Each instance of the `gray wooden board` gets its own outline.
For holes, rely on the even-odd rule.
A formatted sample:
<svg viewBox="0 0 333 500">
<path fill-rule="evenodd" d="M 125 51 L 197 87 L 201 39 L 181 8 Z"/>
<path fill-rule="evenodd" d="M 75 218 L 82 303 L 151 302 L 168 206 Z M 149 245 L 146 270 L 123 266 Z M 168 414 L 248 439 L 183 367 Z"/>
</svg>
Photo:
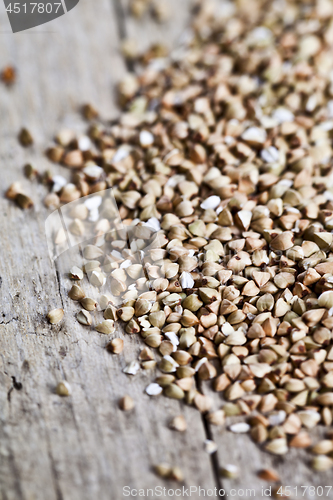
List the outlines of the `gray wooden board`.
<svg viewBox="0 0 333 500">
<path fill-rule="evenodd" d="M 121 10 L 123 22 L 123 27 L 121 31 L 122 36 L 135 41 L 139 52 L 146 50 L 154 43 L 158 43 L 163 45 L 169 50 L 176 48 L 178 43 L 183 39 L 190 26 L 191 15 L 194 4 L 194 0 L 168 0 L 166 3 L 169 14 L 165 22 L 162 23 L 154 22 L 151 14 L 151 10 L 148 9 L 142 17 L 138 19 L 130 15 L 130 0 L 121 0 Z"/>
<path fill-rule="evenodd" d="M 237 462 L 243 478 L 235 483 L 223 480 L 224 489 L 260 486 L 255 474 L 258 467 L 276 463 L 283 479 L 291 484 L 330 484 L 329 474 L 314 476 L 304 463 L 303 454 L 295 452 L 284 461 L 274 459 L 263 453 L 246 437 L 234 436 L 225 430 L 205 429 L 201 416 L 196 410 L 165 398 L 150 399 L 143 391 L 155 374 L 145 371 L 132 378 L 121 371 L 127 363 L 135 358 L 143 344 L 139 338 L 124 334 L 118 325 L 117 334 L 125 339 L 125 349 L 121 356 L 110 356 L 104 348 L 108 338 L 78 324 L 75 319 L 77 305 L 66 298 L 70 284 L 61 268 L 58 277 L 48 255 L 43 226 L 48 214 L 41 201 L 45 193 L 45 187 L 26 181 L 22 183 L 35 201 L 34 209 L 25 213 L 3 197 L 4 190 L 11 182 L 22 178 L 22 165 L 31 160 L 40 171 L 51 168 L 52 172 L 69 176 L 64 168 L 49 164 L 42 153 L 54 134 L 61 127 L 70 126 L 82 131 L 85 127 L 77 113 L 78 105 L 87 102 L 94 104 L 105 119 L 117 117 L 114 86 L 126 72 L 126 66 L 120 54 L 120 36 L 135 38 L 142 49 L 152 42 L 159 41 L 172 48 L 188 24 L 191 0 L 170 1 L 172 21 L 160 26 L 147 17 L 140 22 L 129 17 L 126 4 L 104 0 L 97 3 L 81 0 L 78 6 L 65 16 L 46 25 L 13 35 L 2 4 L 0 8 L 0 65 L 13 64 L 18 68 L 18 81 L 11 90 L 0 85 L 0 175 L 1 185 L 0 208 L 0 334 L 1 338 L 0 377 L 0 499 L 5 500 L 34 500 L 123 499 L 123 486 L 136 489 L 160 486 L 176 488 L 176 483 L 162 481 L 152 472 L 152 466 L 162 461 L 181 466 L 185 476 L 185 484 L 207 489 L 223 485 L 215 473 L 222 464 Z M 15 138 L 22 125 L 29 127 L 35 137 L 35 145 L 28 150 L 22 149 Z M 168 429 L 168 420 L 180 413 L 185 414 L 190 429 L 182 435 Z M 63 305 L 66 313 L 62 324 L 51 327 L 44 318 L 49 310 Z M 136 403 L 134 411 L 126 415 L 117 408 L 117 400 L 125 394 L 131 395 Z M 70 398 L 61 399 L 53 392 L 60 379 L 68 380 L 74 393 Z M 213 460 L 203 451 L 203 441 L 210 432 L 220 448 Z M 218 396 L 214 395 L 216 409 L 220 404 Z M 194 491 L 191 498 L 200 498 Z"/>
</svg>

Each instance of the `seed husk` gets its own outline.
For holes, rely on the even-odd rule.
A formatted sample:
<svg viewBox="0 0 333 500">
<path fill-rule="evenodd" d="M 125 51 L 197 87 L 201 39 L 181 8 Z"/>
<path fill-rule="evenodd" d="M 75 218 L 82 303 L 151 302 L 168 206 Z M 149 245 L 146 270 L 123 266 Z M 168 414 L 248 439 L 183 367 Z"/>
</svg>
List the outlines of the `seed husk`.
<svg viewBox="0 0 333 500">
<path fill-rule="evenodd" d="M 83 270 L 76 266 L 73 266 L 70 270 L 69 274 L 71 279 L 76 280 L 83 280 L 84 276 Z"/>
<path fill-rule="evenodd" d="M 294 284 L 295 280 L 294 276 L 290 273 L 286 272 L 281 272 L 274 277 L 274 283 L 278 288 L 283 289 L 284 289 L 293 284 Z"/>
<path fill-rule="evenodd" d="M 195 404 L 194 403 L 195 398 L 198 393 L 196 389 L 193 387 L 191 387 L 193 388 L 186 392 L 185 399 L 186 404 L 191 405 Z"/>
<path fill-rule="evenodd" d="M 183 432 L 186 431 L 187 427 L 187 423 L 184 416 L 182 415 L 180 415 L 175 417 L 170 421 L 169 426 L 170 428 L 179 432 Z"/>
<path fill-rule="evenodd" d="M 163 338 L 160 334 L 156 333 L 152 333 L 145 338 L 145 343 L 150 347 L 155 348 L 159 347 L 163 339 Z"/>
<path fill-rule="evenodd" d="M 123 370 L 124 373 L 131 375 L 136 375 L 140 368 L 140 366 L 138 362 L 136 361 L 131 361 Z"/>
<path fill-rule="evenodd" d="M 217 371 L 214 365 L 208 361 L 207 361 L 201 365 L 198 371 L 198 375 L 201 380 L 209 380 L 215 378 L 217 374 Z"/>
<path fill-rule="evenodd" d="M 280 478 L 277 472 L 271 469 L 262 469 L 262 470 L 258 472 L 258 477 L 263 480 L 270 482 L 276 482 L 280 481 Z"/>
<path fill-rule="evenodd" d="M 48 319 L 51 324 L 56 324 L 60 322 L 63 319 L 64 313 L 63 309 L 59 308 L 57 309 L 55 309 L 49 312 L 47 316 Z"/>
<path fill-rule="evenodd" d="M 28 147 L 32 145 L 34 141 L 33 142 L 33 138 L 31 134 L 27 128 L 22 128 L 20 131 L 18 138 L 20 143 L 23 147 Z"/>
<path fill-rule="evenodd" d="M 165 373 L 169 373 L 177 371 L 176 370 L 176 369 L 179 365 L 171 356 L 167 355 L 165 355 L 159 364 L 159 369 Z"/>
<path fill-rule="evenodd" d="M 191 362 L 193 358 L 192 357 L 187 351 L 178 350 L 174 352 L 172 356 L 179 365 L 186 365 Z"/>
<path fill-rule="evenodd" d="M 199 288 L 199 291 L 200 297 L 203 301 L 205 304 L 209 304 L 215 301 L 216 300 L 220 299 L 220 295 L 219 295 L 218 291 L 217 291 L 213 289 L 204 287 L 205 288 Z"/>
<path fill-rule="evenodd" d="M 191 327 L 196 325 L 199 324 L 199 320 L 195 314 L 189 310 L 185 309 L 180 320 L 183 327 Z"/>
<path fill-rule="evenodd" d="M 239 470 L 237 466 L 232 464 L 226 464 L 221 468 L 221 472 L 220 470 L 222 476 L 229 479 L 237 479 L 239 475 Z"/>
<path fill-rule="evenodd" d="M 266 284 L 271 278 L 271 277 L 270 273 L 266 272 L 254 271 L 252 275 L 253 277 L 253 278 L 258 286 L 260 288 Z"/>
<path fill-rule="evenodd" d="M 175 384 L 171 383 L 164 388 L 164 391 L 163 391 L 166 396 L 173 399 L 183 399 L 185 395 L 184 391 L 178 386 Z"/>
<path fill-rule="evenodd" d="M 325 313 L 325 309 L 314 309 L 304 313 L 302 316 L 302 320 L 304 321 L 307 326 L 312 327 L 319 323 Z"/>
<path fill-rule="evenodd" d="M 131 334 L 135 334 L 140 332 L 140 325 L 133 319 L 129 321 L 125 329 L 126 333 Z M 152 334 L 148 334 L 146 338 L 151 335 Z M 117 318 L 118 317 L 115 317 L 115 321 Z M 150 344 L 147 341 L 148 345 Z M 106 315 L 103 316 L 106 317 Z M 151 346 L 154 347 L 154 345 Z M 111 317 L 110 319 L 112 319 Z"/>
<path fill-rule="evenodd" d="M 141 363 L 141 367 L 146 370 L 150 370 L 155 369 L 157 364 L 155 360 L 151 360 L 149 361 L 142 361 Z"/>
<path fill-rule="evenodd" d="M 119 338 L 114 338 L 116 339 L 112 339 L 106 346 L 106 349 L 111 353 L 116 354 L 120 354 L 123 350 L 124 346 L 124 342 L 123 340 Z"/>
<path fill-rule="evenodd" d="M 228 336 L 225 342 L 226 345 L 235 346 L 239 346 L 244 345 L 247 341 L 247 339 L 242 331 L 237 331 L 233 332 L 229 335 Z"/>
<path fill-rule="evenodd" d="M 101 249 L 94 245 L 88 245 L 84 248 L 83 253 L 84 258 L 88 259 L 89 260 L 94 260 L 104 255 L 104 253 Z"/>
<path fill-rule="evenodd" d="M 245 422 L 241 422 L 233 424 L 232 424 L 229 428 L 230 431 L 237 434 L 243 433 L 247 433 L 250 429 L 250 425 Z"/>
<path fill-rule="evenodd" d="M 197 393 L 194 398 L 194 404 L 197 409 L 202 413 L 206 413 L 207 412 L 211 409 L 212 405 L 212 400 L 207 396 Z"/>
<path fill-rule="evenodd" d="M 68 294 L 71 299 L 75 301 L 80 301 L 85 298 L 85 293 L 81 287 L 79 286 L 80 285 L 74 284 Z"/>
<path fill-rule="evenodd" d="M 166 317 L 164 311 L 157 311 L 155 312 L 151 312 L 149 315 L 149 320 L 152 325 L 158 328 L 162 328 L 165 323 L 166 319 Z"/>
<path fill-rule="evenodd" d="M 311 445 L 312 441 L 308 433 L 304 431 L 300 432 L 290 440 L 289 445 L 290 447 L 303 448 L 307 448 Z"/>
<path fill-rule="evenodd" d="M 333 421 L 333 415 L 331 411 L 328 407 L 324 407 L 326 408 L 323 408 L 321 414 L 323 423 L 327 426 L 331 426 Z"/>
<path fill-rule="evenodd" d="M 206 416 L 207 421 L 212 425 L 221 426 L 225 424 L 225 413 L 222 409 L 212 412 L 208 413 Z"/>
<path fill-rule="evenodd" d="M 88 297 L 84 297 L 80 302 L 80 303 L 84 309 L 85 309 L 88 311 L 93 311 L 97 309 L 98 303 L 93 299 Z"/>
<path fill-rule="evenodd" d="M 23 193 L 18 193 L 15 198 L 15 200 L 18 206 L 23 209 L 28 209 L 32 207 L 33 207 L 34 204 L 31 198 L 27 195 Z"/>
<path fill-rule="evenodd" d="M 146 389 L 146 393 L 150 396 L 157 396 L 163 393 L 163 389 L 159 384 L 155 383 L 150 383 Z M 154 361 L 146 361 L 141 364 L 141 366 L 143 366 L 145 370 L 146 368 L 143 364 L 154 363 L 156 366 L 156 362 Z"/>
<path fill-rule="evenodd" d="M 106 277 L 103 273 L 96 270 L 92 272 L 89 278 L 91 284 L 98 288 L 103 286 L 104 285 L 106 281 Z"/>
<path fill-rule="evenodd" d="M 114 332 L 115 330 L 114 321 L 111 319 L 107 319 L 96 325 L 95 329 L 100 333 L 106 334 L 110 334 Z"/>
<path fill-rule="evenodd" d="M 298 393 L 299 392 L 303 391 L 305 388 L 305 384 L 302 380 L 294 379 L 290 379 L 285 386 L 284 386 L 286 390 L 293 393 L 294 392 Z"/>
<path fill-rule="evenodd" d="M 212 454 L 216 452 L 218 448 L 217 444 L 213 441 L 208 439 L 206 439 L 204 443 L 204 448 L 207 454 Z"/>
<path fill-rule="evenodd" d="M 66 381 L 62 381 L 58 383 L 56 387 L 56 392 L 59 396 L 66 397 L 71 395 L 71 388 L 68 382 Z"/>
<path fill-rule="evenodd" d="M 323 472 L 329 470 L 333 467 L 333 459 L 324 455 L 319 455 L 315 457 L 314 457 L 311 464 L 314 470 L 319 472 Z"/>
<path fill-rule="evenodd" d="M 111 319 L 115 321 L 117 320 L 117 309 L 112 305 L 108 305 L 105 310 L 103 314 L 105 320 L 106 319 Z"/>
<path fill-rule="evenodd" d="M 138 299 L 135 304 L 135 315 L 138 317 L 142 316 L 146 314 L 151 310 L 152 304 L 148 300 L 142 299 Z"/>
<path fill-rule="evenodd" d="M 170 374 L 165 374 L 156 378 L 156 383 L 160 385 L 160 386 L 164 388 L 168 385 L 172 384 L 175 380 L 175 376 Z"/>
<path fill-rule="evenodd" d="M 148 347 L 145 347 L 140 353 L 139 358 L 140 360 L 145 361 L 153 360 L 154 359 L 154 355 L 152 350 Z"/>
<path fill-rule="evenodd" d="M 184 377 L 176 381 L 176 384 L 184 391 L 188 393 L 189 392 L 194 388 L 195 384 L 195 380 L 191 377 Z"/>
<path fill-rule="evenodd" d="M 179 482 L 183 481 L 184 477 L 182 470 L 179 467 L 175 466 L 173 468 L 172 466 L 170 473 L 168 477 L 172 480 L 179 481 Z"/>
<path fill-rule="evenodd" d="M 168 295 L 162 300 L 164 305 L 167 306 L 171 307 L 171 308 L 181 303 L 182 297 L 178 294 L 177 293 L 173 293 L 173 294 Z"/>
<path fill-rule="evenodd" d="M 239 382 L 235 382 L 228 387 L 225 392 L 225 396 L 228 401 L 233 401 L 238 399 L 243 396 L 245 392 L 243 388 Z"/>
<path fill-rule="evenodd" d="M 160 463 L 162 464 L 155 465 L 154 468 L 155 472 L 159 477 L 164 478 L 169 478 L 171 473 L 172 468 L 171 467 L 169 464 L 165 463 Z"/>
<path fill-rule="evenodd" d="M 111 295 L 106 294 L 104 294 L 100 296 L 99 300 L 99 304 L 102 311 L 105 311 L 108 307 L 109 306 L 113 304 Z M 104 318 L 107 319 L 115 319 L 115 317 L 111 318 Z"/>
<path fill-rule="evenodd" d="M 178 378 L 186 378 L 191 377 L 195 375 L 195 371 L 192 367 L 186 366 L 180 366 L 176 368 L 176 373 Z"/>
<path fill-rule="evenodd" d="M 293 247 L 294 243 L 294 235 L 291 231 L 287 231 L 278 235 L 274 238 L 272 240 L 270 244 L 271 248 L 276 251 L 276 250 L 281 251 L 285 251 Z"/>
<path fill-rule="evenodd" d="M 203 304 L 202 300 L 201 302 L 200 300 L 196 294 L 192 294 L 190 295 L 184 299 L 182 304 L 184 309 L 188 309 L 189 311 L 194 312 L 198 311 Z"/>
<path fill-rule="evenodd" d="M 135 405 L 134 400 L 128 395 L 124 395 L 119 401 L 119 408 L 124 411 L 131 411 L 134 407 Z"/>
<path fill-rule="evenodd" d="M 83 117 L 87 120 L 91 120 L 98 117 L 98 112 L 90 103 L 86 103 L 88 104 L 83 105 L 81 111 Z"/>
<path fill-rule="evenodd" d="M 125 322 L 128 322 L 133 318 L 134 314 L 134 308 L 132 307 L 123 307 L 117 310 L 117 314 L 120 319 Z"/>
<path fill-rule="evenodd" d="M 85 228 L 83 222 L 79 219 L 74 219 L 74 220 L 69 226 L 69 230 L 73 235 L 77 236 L 81 236 L 84 234 L 85 230 Z"/>
<path fill-rule="evenodd" d="M 333 291 L 325 291 L 320 295 L 318 299 L 318 303 L 319 307 L 323 307 L 329 309 L 331 309 L 333 306 Z"/>
<path fill-rule="evenodd" d="M 333 392 L 326 392 L 328 393 L 321 394 L 318 396 L 316 402 L 317 400 L 318 404 L 325 406 L 333 406 Z"/>
<path fill-rule="evenodd" d="M 89 312 L 85 310 L 81 310 L 77 315 L 77 318 L 78 322 L 85 326 L 90 326 L 92 323 L 92 318 Z"/>
<path fill-rule="evenodd" d="M 242 414 L 242 410 L 238 403 L 231 403 L 227 402 L 223 407 L 224 412 L 227 418 L 228 417 L 236 417 Z"/>
<path fill-rule="evenodd" d="M 315 427 L 320 420 L 320 415 L 317 411 L 313 410 L 306 410 L 298 412 L 299 419 L 300 417 L 302 424 L 302 425 L 308 429 L 311 429 Z"/>
<path fill-rule="evenodd" d="M 86 274 L 90 273 L 95 270 L 99 270 L 101 269 L 100 266 L 101 265 L 99 261 L 95 260 L 91 260 L 84 264 L 83 269 Z"/>
<path fill-rule="evenodd" d="M 23 193 L 22 192 L 21 184 L 20 183 L 16 181 L 10 185 L 6 192 L 6 196 L 8 199 L 15 200 L 15 199 L 19 193 Z"/>
<path fill-rule="evenodd" d="M 321 455 L 325 455 L 333 451 L 333 441 L 331 440 L 323 440 L 319 442 L 311 449 L 311 450 L 313 454 Z"/>
<path fill-rule="evenodd" d="M 159 351 L 162 356 L 169 355 L 171 355 L 174 351 L 174 345 L 172 342 L 165 340 L 163 341 L 162 341 L 159 347 Z"/>
<path fill-rule="evenodd" d="M 250 433 L 252 438 L 256 443 L 260 444 L 264 443 L 267 439 L 268 438 L 268 434 L 267 430 L 265 426 L 261 424 L 259 424 L 252 427 Z"/>
<path fill-rule="evenodd" d="M 216 378 L 215 379 L 213 384 L 215 392 L 220 392 L 225 390 L 231 383 L 230 379 L 229 378 L 226 374 L 227 373 L 223 373 Z"/>
<path fill-rule="evenodd" d="M 11 86 L 15 83 L 17 74 L 15 69 L 14 67 L 9 65 L 10 66 L 6 66 L 2 71 L 0 77 L 3 83 L 10 87 Z"/>
<path fill-rule="evenodd" d="M 267 444 L 266 443 L 265 449 L 269 452 L 276 455 L 285 455 L 288 451 L 288 447 L 286 439 L 283 437 L 275 439 L 274 439 Z"/>
</svg>

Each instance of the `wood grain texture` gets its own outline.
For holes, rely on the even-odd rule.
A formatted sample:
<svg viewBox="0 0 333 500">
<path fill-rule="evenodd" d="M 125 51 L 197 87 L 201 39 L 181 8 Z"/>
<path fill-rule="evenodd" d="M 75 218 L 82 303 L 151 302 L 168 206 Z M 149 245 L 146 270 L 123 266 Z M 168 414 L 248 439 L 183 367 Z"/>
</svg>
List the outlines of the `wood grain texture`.
<svg viewBox="0 0 333 500">
<path fill-rule="evenodd" d="M 50 167 L 52 172 L 68 176 L 66 169 L 49 164 L 42 153 L 53 134 L 62 126 L 72 126 L 79 130 L 86 128 L 75 112 L 83 102 L 91 102 L 101 110 L 103 118 L 115 117 L 117 113 L 114 96 L 114 86 L 126 70 L 120 55 L 115 4 L 108 0 L 102 0 L 96 4 L 87 0 L 81 0 L 77 8 L 53 23 L 12 36 L 3 6 L 0 11 L 1 34 L 0 57 L 1 64 L 14 64 L 18 71 L 18 82 L 12 89 L 0 88 L 1 137 L 0 152 L 1 195 L 0 200 L 0 302 L 1 306 L 0 329 L 1 342 L 0 393 L 0 499 L 5 500 L 64 500 L 123 499 L 122 487 L 126 485 L 136 489 L 172 485 L 157 478 L 151 469 L 154 464 L 165 461 L 182 467 L 187 484 L 213 488 L 215 484 L 209 457 L 202 451 L 205 433 L 199 413 L 177 402 L 162 398 L 157 401 L 148 397 L 143 391 L 153 377 L 153 373 L 143 373 L 132 378 L 121 372 L 126 363 L 137 357 L 140 345 L 139 339 L 126 337 L 124 354 L 118 357 L 109 355 L 104 348 L 107 340 L 104 335 L 86 329 L 77 323 L 74 316 L 77 306 L 66 299 L 69 284 L 60 272 L 58 280 L 49 260 L 43 226 L 48 214 L 41 202 L 46 191 L 43 186 L 23 180 L 23 185 L 36 203 L 32 211 L 24 212 L 2 197 L 9 184 L 22 177 L 22 165 L 30 160 L 42 171 Z M 168 420 L 182 412 L 190 423 L 190 432 L 180 435 L 168 429 Z M 17 135 L 23 124 L 32 131 L 36 143 L 28 150 L 21 149 L 17 141 Z M 48 311 L 63 304 L 67 315 L 60 325 L 50 327 L 45 318 Z M 125 394 L 130 394 L 136 402 L 135 410 L 127 415 L 118 409 L 117 400 Z M 54 393 L 56 384 L 61 379 L 68 380 L 74 393 L 70 398 L 61 399 Z"/>
<path fill-rule="evenodd" d="M 169 50 L 176 48 L 178 43 L 181 42 L 190 26 L 191 15 L 194 2 L 191 0 L 167 0 L 165 3 L 169 14 L 165 21 L 161 23 L 157 22 L 152 15 L 151 8 L 147 10 L 142 17 L 138 19 L 130 14 L 130 0 L 120 0 L 119 11 L 122 20 L 122 24 L 120 32 L 122 37 L 134 40 L 138 49 L 139 53 L 146 50 L 153 44 L 160 43 Z"/>
</svg>

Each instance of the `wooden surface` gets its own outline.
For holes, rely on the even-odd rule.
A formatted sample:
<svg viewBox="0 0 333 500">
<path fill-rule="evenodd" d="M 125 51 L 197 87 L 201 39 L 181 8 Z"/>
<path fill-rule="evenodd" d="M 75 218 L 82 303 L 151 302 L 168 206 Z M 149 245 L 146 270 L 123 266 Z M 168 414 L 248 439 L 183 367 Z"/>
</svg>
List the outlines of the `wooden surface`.
<svg viewBox="0 0 333 500">
<path fill-rule="evenodd" d="M 209 428 L 195 409 L 165 398 L 149 398 L 143 391 L 155 374 L 149 372 L 130 377 L 121 371 L 127 363 L 136 358 L 142 344 L 139 338 L 119 333 L 126 341 L 122 356 L 110 356 L 105 349 L 105 336 L 84 328 L 74 320 L 76 305 L 66 299 L 69 282 L 60 274 L 58 279 L 49 259 L 44 232 L 44 224 L 48 214 L 41 201 L 45 192 L 43 186 L 23 181 L 37 205 L 31 212 L 23 212 L 2 196 L 7 185 L 22 177 L 22 165 L 31 160 L 40 171 L 50 167 L 42 152 L 58 128 L 69 125 L 81 130 L 84 126 L 77 113 L 78 106 L 86 101 L 94 104 L 106 119 L 117 116 L 113 87 L 127 71 L 119 50 L 121 36 L 135 38 L 140 49 L 157 40 L 173 47 L 188 25 L 191 0 L 169 0 L 173 20 L 158 26 L 147 17 L 140 23 L 128 16 L 128 2 L 81 0 L 78 6 L 65 16 L 41 27 L 12 35 L 2 1 L 0 5 L 0 65 L 14 64 L 18 70 L 18 82 L 12 89 L 0 87 L 0 173 L 1 185 L 0 208 L 0 340 L 0 500 L 117 500 L 123 498 L 123 486 L 139 489 L 158 486 L 177 487 L 174 482 L 165 482 L 155 476 L 151 467 L 158 462 L 168 462 L 179 466 L 184 472 L 186 487 L 225 488 L 228 494 L 232 488 L 256 488 L 256 498 L 262 498 L 261 489 L 264 483 L 255 477 L 259 468 L 270 466 L 277 468 L 285 485 L 331 485 L 330 473 L 315 476 L 308 466 L 306 453 L 293 453 L 285 459 L 275 459 L 262 452 L 247 436 L 236 436 L 227 431 Z M 35 145 L 28 151 L 21 148 L 15 138 L 22 125 L 28 126 L 35 138 Z M 183 413 L 189 424 L 188 432 L 182 434 L 169 430 L 167 424 L 171 417 Z M 218 476 L 219 467 L 231 463 L 239 466 L 241 474 L 237 481 L 224 480 Z M 63 305 L 66 319 L 53 328 L 44 320 L 48 310 Z M 118 409 L 117 400 L 125 394 L 131 395 L 136 403 L 135 410 L 127 415 Z M 68 380 L 74 392 L 70 398 L 61 399 L 53 392 L 60 379 Z M 220 448 L 212 458 L 204 452 L 203 443 L 207 436 L 213 437 Z M 221 407 L 222 400 L 206 386 L 205 390 L 213 396 L 215 409 Z M 51 165 L 52 173 L 69 174 L 64 168 Z M 193 492 L 191 498 L 199 498 L 199 494 Z M 171 498 L 164 494 L 158 498 Z"/>
</svg>

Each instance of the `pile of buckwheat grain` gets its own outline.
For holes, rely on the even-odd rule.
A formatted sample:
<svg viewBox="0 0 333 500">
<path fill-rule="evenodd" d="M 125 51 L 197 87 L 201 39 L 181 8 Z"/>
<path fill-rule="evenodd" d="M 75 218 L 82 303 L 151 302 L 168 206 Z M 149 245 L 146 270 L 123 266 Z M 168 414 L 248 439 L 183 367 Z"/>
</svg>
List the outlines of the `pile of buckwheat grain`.
<svg viewBox="0 0 333 500">
<path fill-rule="evenodd" d="M 163 394 L 193 404 L 212 424 L 223 425 L 227 416 L 246 415 L 248 421 L 230 425 L 231 432 L 250 432 L 253 439 L 271 453 L 282 456 L 291 447 L 311 447 L 310 429 L 320 423 L 331 426 L 333 418 L 333 181 L 332 156 L 333 120 L 333 4 L 329 0 L 273 2 L 243 0 L 225 4 L 218 12 L 206 1 L 198 8 L 187 41 L 165 59 L 150 51 L 141 57 L 139 74 L 128 74 L 118 87 L 123 111 L 116 123 L 101 125 L 92 106 L 85 106 L 85 117 L 94 120 L 87 136 L 77 137 L 69 130 L 59 132 L 56 144 L 47 151 L 48 158 L 73 170 L 72 182 L 68 184 L 57 178 L 49 178 L 51 189 L 44 203 L 53 208 L 96 192 L 102 201 L 104 189 L 112 188 L 124 226 L 134 228 L 138 239 L 150 237 L 148 226 L 156 231 L 160 244 L 149 251 L 150 261 L 139 263 L 122 235 L 100 236 L 109 229 L 98 220 L 98 242 L 87 246 L 84 251 L 85 268 L 70 269 L 73 280 L 83 280 L 85 273 L 102 294 L 99 303 L 86 297 L 81 285 L 75 283 L 68 295 L 84 306 L 77 319 L 84 325 L 92 325 L 91 310 L 104 310 L 104 320 L 95 328 L 106 335 L 115 332 L 114 321 L 121 320 L 127 333 L 140 335 L 147 346 L 124 371 L 133 375 L 141 368 L 158 367 L 161 373 L 146 390 L 149 395 Z M 324 471 L 333 466 L 333 433 L 314 447 L 313 468 Z M 211 400 L 196 389 L 197 380 L 212 380 L 215 391 L 222 392 L 226 402 L 221 410 L 211 411 Z M 83 203 L 73 217 L 73 233 L 79 235 L 89 211 Z M 124 341 L 114 337 L 106 346 L 111 352 L 120 354 Z M 13 198 L 19 193 L 19 204 L 30 204 L 15 185 L 8 194 Z M 50 312 L 51 323 L 63 318 L 60 310 Z M 121 295 L 123 302 L 117 309 L 111 297 Z M 120 405 L 131 410 L 132 402 L 125 398 Z"/>
</svg>

